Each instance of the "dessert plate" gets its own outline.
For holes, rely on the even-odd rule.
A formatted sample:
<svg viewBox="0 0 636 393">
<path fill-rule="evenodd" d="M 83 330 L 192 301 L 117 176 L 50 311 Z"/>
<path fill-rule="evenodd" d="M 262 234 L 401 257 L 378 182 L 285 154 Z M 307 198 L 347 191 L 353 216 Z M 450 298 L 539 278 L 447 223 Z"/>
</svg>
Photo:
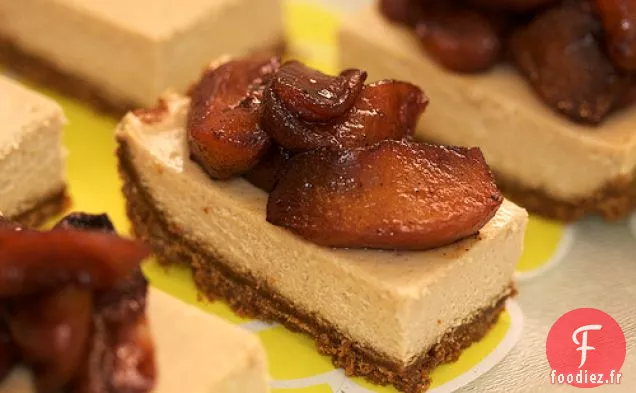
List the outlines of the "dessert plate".
<svg viewBox="0 0 636 393">
<path fill-rule="evenodd" d="M 531 299 L 532 293 L 540 293 L 543 278 L 552 287 L 560 280 L 551 273 L 563 265 L 571 265 L 580 253 L 572 247 L 575 242 L 591 240 L 590 227 L 602 224 L 586 222 L 579 224 L 566 225 L 538 218 L 531 217 L 526 239 L 526 248 L 518 267 L 519 301 L 510 301 L 506 312 L 488 336 L 465 352 L 458 362 L 442 366 L 434 374 L 431 392 L 439 393 L 455 391 L 481 376 L 502 360 L 517 343 L 527 351 L 540 352 L 549 325 L 559 316 L 557 311 L 545 312 L 540 309 L 543 299 Z M 154 286 L 174 296 L 254 332 L 260 336 L 268 351 L 273 390 L 277 393 L 339 393 L 396 392 L 392 389 L 373 386 L 359 380 L 346 378 L 341 370 L 335 370 L 327 358 L 318 355 L 312 342 L 303 336 L 292 333 L 279 326 L 239 318 L 220 302 L 200 303 L 188 270 L 176 268 L 167 270 L 150 261 L 145 267 L 145 272 Z M 68 170 L 73 209 L 90 212 L 107 212 L 121 234 L 130 230 L 124 208 L 124 201 L 120 191 L 121 183 L 118 176 L 113 133 L 117 120 L 96 114 L 80 103 L 41 89 L 62 104 L 70 123 L 65 130 L 65 143 L 69 151 Z M 288 0 L 285 8 L 290 55 L 327 72 L 336 70 L 336 28 L 340 17 L 311 2 Z M 516 349 L 497 369 L 514 370 L 523 363 Z M 532 329 L 531 342 L 518 341 L 522 334 L 524 316 L 520 304 L 525 309 L 527 325 Z M 618 259 L 630 253 L 626 251 L 612 254 Z M 633 231 L 636 237 L 636 215 L 631 219 Z M 591 306 L 572 300 L 567 305 Z M 569 289 L 570 299 L 577 293 Z"/>
</svg>

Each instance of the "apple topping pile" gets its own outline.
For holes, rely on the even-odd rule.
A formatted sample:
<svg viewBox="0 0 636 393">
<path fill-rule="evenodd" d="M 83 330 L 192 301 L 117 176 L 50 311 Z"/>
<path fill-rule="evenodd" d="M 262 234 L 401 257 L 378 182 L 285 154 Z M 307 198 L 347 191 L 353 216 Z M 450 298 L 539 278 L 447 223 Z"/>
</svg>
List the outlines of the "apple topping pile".
<svg viewBox="0 0 636 393">
<path fill-rule="evenodd" d="M 117 237 L 107 216 L 72 214 L 60 222 L 53 230 L 46 232 L 20 228 L 5 221 L 0 223 L 0 381 L 17 365 L 27 366 L 33 371 L 35 390 L 41 393 L 59 392 L 96 393 L 146 393 L 152 390 L 155 380 L 154 349 L 145 313 L 147 284 L 138 264 L 150 253 L 141 243 Z"/>
<path fill-rule="evenodd" d="M 443 246 L 475 234 L 493 217 L 503 200 L 480 150 L 439 146 L 417 142 L 413 139 L 416 123 L 429 102 L 419 87 L 405 82 L 386 80 L 366 84 L 366 73 L 356 69 L 346 70 L 335 76 L 329 76 L 295 61 L 280 65 L 277 59 L 243 58 L 222 63 L 208 70 L 192 90 L 191 108 L 188 123 L 188 141 L 192 158 L 215 180 L 243 176 L 254 185 L 270 193 L 267 208 L 267 220 L 272 224 L 286 228 L 310 241 L 323 246 L 421 250 Z"/>
<path fill-rule="evenodd" d="M 412 28 L 419 38 L 423 47 L 432 58 L 447 69 L 458 72 L 484 72 L 504 60 L 510 60 L 547 105 L 575 121 L 590 124 L 599 124 L 613 112 L 636 102 L 634 95 L 636 88 L 636 0 L 453 0 L 449 1 L 415 0 L 380 0 L 380 9 L 386 18 Z"/>
</svg>

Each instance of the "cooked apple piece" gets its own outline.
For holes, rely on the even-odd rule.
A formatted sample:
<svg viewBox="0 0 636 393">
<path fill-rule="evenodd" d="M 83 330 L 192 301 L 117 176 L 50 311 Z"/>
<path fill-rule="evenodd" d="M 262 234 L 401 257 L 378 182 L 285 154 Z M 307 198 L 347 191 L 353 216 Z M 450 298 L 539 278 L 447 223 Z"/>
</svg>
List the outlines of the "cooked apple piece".
<svg viewBox="0 0 636 393">
<path fill-rule="evenodd" d="M 279 58 L 247 58 L 228 61 L 206 72 L 191 92 L 191 108 L 187 122 L 188 140 L 192 158 L 212 177 L 218 179 L 227 179 L 244 173 L 254 166 L 267 151 L 270 145 L 270 137 L 261 128 L 259 124 L 262 93 L 265 86 L 279 66 Z"/>
<path fill-rule="evenodd" d="M 95 312 L 93 318 L 94 325 L 86 361 L 87 366 L 82 369 L 75 385 L 75 392 L 101 392 L 100 388 L 107 388 L 117 392 L 148 392 L 152 390 L 156 374 L 154 359 L 154 350 L 145 314 L 146 304 L 147 282 L 138 268 L 128 279 L 105 292 L 99 293 L 95 299 Z"/>
<path fill-rule="evenodd" d="M 351 107 L 342 115 L 333 119 L 316 122 L 304 120 L 293 108 L 299 105 L 283 100 L 291 95 L 281 97 L 277 92 L 275 79 L 270 87 L 266 88 L 264 93 L 261 125 L 281 146 L 293 152 L 303 152 L 322 147 L 347 148 L 371 145 L 385 139 L 401 139 L 412 135 L 419 117 L 426 107 L 428 101 L 424 94 L 417 86 L 404 82 L 387 80 L 373 83 L 364 87 Z"/>
<path fill-rule="evenodd" d="M 608 47 L 608 52 L 616 65 L 627 71 L 636 71 L 636 1 L 632 0 L 595 0 L 594 4 L 603 24 L 606 40 Z"/>
<path fill-rule="evenodd" d="M 614 107 L 622 92 L 622 78 L 606 55 L 602 46 L 595 37 L 600 31 L 600 26 L 591 13 L 580 4 L 567 2 L 539 14 L 528 26 L 520 28 L 512 35 L 511 48 L 512 57 L 520 71 L 524 74 L 540 97 L 550 106 L 577 121 L 595 124 L 600 123 Z"/>
<path fill-rule="evenodd" d="M 476 5 L 489 7 L 502 10 L 507 10 L 517 12 L 524 12 L 534 10 L 555 3 L 562 0 L 470 0 L 469 2 Z"/>
<path fill-rule="evenodd" d="M 92 316 L 92 293 L 88 290 L 69 286 L 63 289 L 47 294 L 21 298 L 10 303 L 7 314 L 12 337 L 21 359 L 27 363 L 35 372 L 35 384 L 37 392 L 52 392 L 59 391 L 70 383 L 83 362 L 91 330 Z"/>
<path fill-rule="evenodd" d="M 76 213 L 71 213 L 66 216 L 55 225 L 54 229 L 63 229 L 86 230 L 111 233 L 115 233 L 115 229 L 107 214 L 101 214 L 97 215 L 75 212 Z"/>
<path fill-rule="evenodd" d="M 312 69 L 297 61 L 289 61 L 282 66 L 273 79 L 271 87 L 275 95 L 293 112 L 297 114 L 299 118 L 308 121 L 327 121 L 342 115 L 353 106 L 364 85 L 367 76 L 365 72 L 354 69 L 345 70 L 335 77 L 326 75 L 316 70 Z"/>
<path fill-rule="evenodd" d="M 6 325 L 4 320 L 0 319 L 0 384 L 3 379 L 13 368 L 17 360 L 13 343 L 11 339 Z M 0 301 L 0 316 L 5 313 L 4 306 Z"/>
<path fill-rule="evenodd" d="M 380 12 L 388 19 L 394 22 L 398 22 L 410 26 L 414 26 L 421 18 L 423 11 L 423 5 L 426 3 L 430 3 L 437 0 L 379 0 L 379 6 Z"/>
<path fill-rule="evenodd" d="M 255 186 L 267 192 L 271 192 L 278 180 L 280 174 L 286 164 L 293 155 L 292 153 L 276 144 L 273 144 L 267 153 L 259 162 L 259 163 L 244 175 L 245 179 Z"/>
<path fill-rule="evenodd" d="M 428 7 L 416 24 L 416 32 L 429 55 L 442 66 L 456 72 L 468 73 L 486 71 L 499 61 L 502 50 L 502 44 L 500 27 L 496 19 L 485 12 L 473 9 L 436 4 Z"/>
<path fill-rule="evenodd" d="M 268 200 L 267 219 L 270 223 L 284 227 L 317 244 L 334 247 L 357 247 L 422 250 L 443 246 L 474 234 L 493 217 L 503 200 L 479 149 L 448 148 L 409 141 L 394 141 L 386 140 L 369 147 L 340 150 L 325 148 L 300 154 L 292 158 Z"/>
<path fill-rule="evenodd" d="M 10 229 L 0 229 L 0 298 L 26 295 L 49 288 L 59 287 L 68 284 L 74 284 L 91 287 L 98 290 L 110 287 L 130 274 L 140 261 L 149 255 L 149 248 L 136 241 L 128 240 L 106 233 L 59 229 L 48 232 L 41 232 L 30 230 L 15 231 Z"/>
</svg>

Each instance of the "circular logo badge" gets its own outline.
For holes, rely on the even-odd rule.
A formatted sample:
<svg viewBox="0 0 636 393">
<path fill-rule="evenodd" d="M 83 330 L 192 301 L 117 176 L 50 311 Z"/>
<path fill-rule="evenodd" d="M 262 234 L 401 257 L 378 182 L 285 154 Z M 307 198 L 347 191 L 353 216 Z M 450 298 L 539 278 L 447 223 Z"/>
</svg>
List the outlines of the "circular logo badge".
<svg viewBox="0 0 636 393">
<path fill-rule="evenodd" d="M 550 329 L 546 343 L 546 354 L 551 368 L 550 383 L 555 384 L 568 384 L 575 387 L 588 388 L 600 386 L 606 384 L 620 384 L 620 370 L 624 362 L 626 354 L 626 343 L 624 333 L 616 320 L 606 313 L 600 310 L 591 308 L 581 308 L 570 311 L 559 318 Z"/>
</svg>

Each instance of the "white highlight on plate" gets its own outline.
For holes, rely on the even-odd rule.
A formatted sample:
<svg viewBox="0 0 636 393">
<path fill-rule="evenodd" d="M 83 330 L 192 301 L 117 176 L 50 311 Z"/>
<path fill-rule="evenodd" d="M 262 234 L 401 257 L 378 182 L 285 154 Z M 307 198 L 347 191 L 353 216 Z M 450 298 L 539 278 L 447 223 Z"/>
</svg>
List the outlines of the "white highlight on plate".
<svg viewBox="0 0 636 393">
<path fill-rule="evenodd" d="M 570 224 L 564 227 L 563 234 L 555 251 L 548 261 L 541 265 L 539 268 L 525 272 L 515 272 L 514 280 L 521 281 L 527 281 L 543 274 L 557 265 L 561 263 L 573 247 L 574 242 L 577 234 L 577 229 L 576 224 Z"/>
<path fill-rule="evenodd" d="M 497 347 L 484 359 L 471 369 L 454 379 L 438 387 L 428 391 L 428 393 L 450 393 L 468 384 L 487 372 L 502 360 L 509 353 L 519 340 L 522 334 L 524 321 L 522 310 L 515 300 L 508 299 L 506 303 L 506 307 L 511 319 L 510 326 L 504 337 Z M 376 393 L 363 387 L 345 376 L 343 370 L 339 369 L 307 378 L 292 380 L 276 380 L 271 383 L 272 388 L 284 389 L 303 388 L 324 384 L 328 385 L 334 393 Z"/>
</svg>

